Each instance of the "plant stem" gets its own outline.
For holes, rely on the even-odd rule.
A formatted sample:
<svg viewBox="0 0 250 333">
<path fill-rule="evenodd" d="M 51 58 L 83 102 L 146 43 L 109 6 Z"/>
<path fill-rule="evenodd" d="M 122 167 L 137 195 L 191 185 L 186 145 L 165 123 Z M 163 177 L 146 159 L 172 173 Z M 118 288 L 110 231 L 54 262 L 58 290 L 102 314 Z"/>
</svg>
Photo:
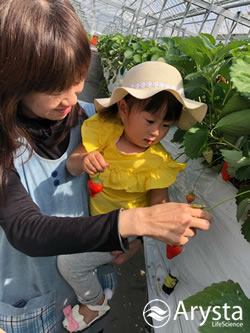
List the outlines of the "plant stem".
<svg viewBox="0 0 250 333">
<path fill-rule="evenodd" d="M 175 161 L 176 160 L 182 156 L 182 155 L 186 155 L 185 152 L 183 152 L 179 154 L 175 157 Z"/>
<path fill-rule="evenodd" d="M 219 206 L 225 203 L 226 202 L 231 200 L 244 194 L 249 193 L 250 193 L 250 190 L 249 190 L 239 193 L 238 194 L 224 200 L 211 207 L 207 208 L 203 208 L 207 211 L 210 211 Z"/>
<path fill-rule="evenodd" d="M 210 100 L 209 111 L 210 125 L 211 127 L 213 123 L 212 122 L 212 112 L 214 109 L 214 88 L 213 81 L 210 77 L 209 82 L 210 80 L 211 92 Z"/>
<path fill-rule="evenodd" d="M 233 148 L 234 150 L 241 151 L 241 149 L 240 149 L 223 138 L 219 138 L 215 136 L 214 136 L 213 132 L 214 130 L 213 128 L 210 132 L 210 136 L 214 139 L 218 141 L 218 144 L 221 144 L 223 142 L 228 145 L 228 146 Z"/>
<path fill-rule="evenodd" d="M 228 87 L 229 85 L 227 93 L 225 95 L 224 99 L 222 103 L 222 105 L 223 107 L 231 91 L 231 82 L 229 82 Z"/>
</svg>

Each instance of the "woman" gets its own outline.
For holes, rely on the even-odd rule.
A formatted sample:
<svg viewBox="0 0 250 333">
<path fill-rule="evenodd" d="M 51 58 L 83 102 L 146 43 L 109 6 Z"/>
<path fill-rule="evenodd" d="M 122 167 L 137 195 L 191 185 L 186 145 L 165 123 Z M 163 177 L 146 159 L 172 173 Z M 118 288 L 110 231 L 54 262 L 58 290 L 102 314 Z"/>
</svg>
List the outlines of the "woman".
<svg viewBox="0 0 250 333">
<path fill-rule="evenodd" d="M 105 215 L 88 217 L 88 204 L 87 191 L 81 186 L 87 182 L 86 176 L 72 177 L 66 171 L 65 162 L 72 149 L 79 143 L 81 123 L 93 113 L 92 105 L 84 104 L 84 112 L 77 102 L 77 95 L 83 88 L 90 60 L 89 43 L 81 23 L 68 0 L 0 0 L 0 172 L 0 264 L 0 327 L 7 332 L 64 332 L 61 325 L 62 315 L 62 308 L 75 302 L 73 291 L 59 275 L 56 266 L 56 255 L 92 251 L 103 251 L 124 250 L 126 246 L 126 237 L 133 235 L 138 236 L 147 235 L 172 244 L 184 245 L 195 233 L 193 228 L 208 230 L 210 223 L 210 214 L 183 204 L 170 203 L 147 208 L 141 208 L 122 211 L 117 210 Z"/>
</svg>

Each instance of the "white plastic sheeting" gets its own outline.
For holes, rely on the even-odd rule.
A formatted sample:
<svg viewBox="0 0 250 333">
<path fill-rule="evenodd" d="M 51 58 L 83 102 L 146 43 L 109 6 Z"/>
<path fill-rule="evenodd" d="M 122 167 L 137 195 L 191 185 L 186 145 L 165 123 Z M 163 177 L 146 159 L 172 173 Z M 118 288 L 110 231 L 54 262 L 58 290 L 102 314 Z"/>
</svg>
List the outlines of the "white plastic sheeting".
<svg viewBox="0 0 250 333">
<path fill-rule="evenodd" d="M 149 300 L 160 299 L 167 302 L 173 314 L 179 301 L 183 300 L 210 285 L 216 282 L 226 281 L 230 279 L 239 283 L 248 298 L 250 298 L 250 244 L 242 237 L 240 224 L 236 219 L 236 207 L 235 200 L 231 200 L 211 211 L 214 221 L 209 231 L 198 231 L 196 237 L 192 238 L 188 244 L 184 246 L 184 251 L 178 256 L 170 260 L 166 259 L 166 246 L 164 243 L 147 238 L 145 240 L 145 254 L 147 273 Z M 211 169 L 207 169 L 200 177 L 195 192 L 197 198 L 197 202 L 204 204 L 207 208 L 212 206 L 220 201 L 236 194 L 237 190 L 230 182 L 226 182 L 222 179 L 220 174 L 214 173 Z M 188 161 L 187 169 L 178 176 L 176 183 L 169 188 L 170 200 L 178 202 L 185 202 L 185 196 L 188 191 L 192 190 L 193 185 L 200 174 L 203 167 L 199 160 Z M 198 312 L 194 320 L 187 321 L 182 314 L 175 322 L 172 316 L 169 322 L 164 327 L 155 329 L 155 332 L 160 333 L 170 332 L 173 333 L 194 333 L 199 332 L 198 328 L 199 324 L 199 314 Z M 164 279 L 169 272 L 179 280 L 174 290 L 170 296 L 166 295 L 161 289 Z M 180 151 L 177 147 L 177 145 L 170 142 L 171 136 L 170 132 L 167 138 L 162 141 L 167 150 L 175 157 Z"/>
</svg>

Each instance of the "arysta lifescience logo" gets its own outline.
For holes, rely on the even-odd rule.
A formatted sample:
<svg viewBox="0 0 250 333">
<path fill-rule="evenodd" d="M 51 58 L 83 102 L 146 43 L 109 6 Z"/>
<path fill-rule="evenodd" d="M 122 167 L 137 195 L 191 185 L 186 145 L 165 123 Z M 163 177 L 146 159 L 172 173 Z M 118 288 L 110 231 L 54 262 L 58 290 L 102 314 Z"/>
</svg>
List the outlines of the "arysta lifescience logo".
<svg viewBox="0 0 250 333">
<path fill-rule="evenodd" d="M 154 328 L 158 328 L 162 327 L 166 325 L 170 319 L 171 314 L 170 309 L 170 308 L 167 303 L 159 299 L 154 299 L 146 304 L 143 311 L 143 316 L 146 323 L 150 326 Z M 154 326 L 151 322 L 153 318 Z"/>
<path fill-rule="evenodd" d="M 179 301 L 176 309 L 172 316 L 172 320 L 175 321 L 177 320 L 178 316 L 183 315 L 186 321 L 190 321 L 194 320 L 197 315 L 201 316 L 200 325 L 198 326 L 203 326 L 206 322 L 210 313 L 212 316 L 212 327 L 230 328 L 232 327 L 243 328 L 243 309 L 239 306 L 231 306 L 226 303 L 221 306 L 209 306 L 205 309 L 201 306 L 191 306 L 191 310 L 187 312 L 183 301 Z M 165 326 L 169 321 L 171 317 L 171 313 L 169 305 L 164 301 L 158 299 L 154 299 L 147 303 L 143 311 L 143 316 L 146 323 L 153 328 L 157 328 Z M 199 311 L 200 315 L 196 312 Z"/>
</svg>

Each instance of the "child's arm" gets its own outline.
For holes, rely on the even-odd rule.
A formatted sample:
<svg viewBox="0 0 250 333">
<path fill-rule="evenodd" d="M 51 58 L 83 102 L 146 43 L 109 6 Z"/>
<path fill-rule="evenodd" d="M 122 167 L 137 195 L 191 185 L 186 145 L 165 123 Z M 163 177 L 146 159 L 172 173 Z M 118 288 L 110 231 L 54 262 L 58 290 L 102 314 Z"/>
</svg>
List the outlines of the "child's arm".
<svg viewBox="0 0 250 333">
<path fill-rule="evenodd" d="M 79 144 L 74 150 L 69 157 L 66 162 L 66 167 L 69 173 L 74 176 L 78 176 L 84 172 L 86 172 L 91 175 L 95 174 L 96 173 L 103 172 L 108 165 L 105 161 L 101 153 L 97 151 L 93 151 L 88 153 L 85 148 L 82 144 Z"/>
<path fill-rule="evenodd" d="M 168 188 L 164 188 L 160 189 L 155 189 L 151 190 L 150 205 L 151 206 L 162 203 L 165 203 L 169 201 L 168 198 Z"/>
</svg>

